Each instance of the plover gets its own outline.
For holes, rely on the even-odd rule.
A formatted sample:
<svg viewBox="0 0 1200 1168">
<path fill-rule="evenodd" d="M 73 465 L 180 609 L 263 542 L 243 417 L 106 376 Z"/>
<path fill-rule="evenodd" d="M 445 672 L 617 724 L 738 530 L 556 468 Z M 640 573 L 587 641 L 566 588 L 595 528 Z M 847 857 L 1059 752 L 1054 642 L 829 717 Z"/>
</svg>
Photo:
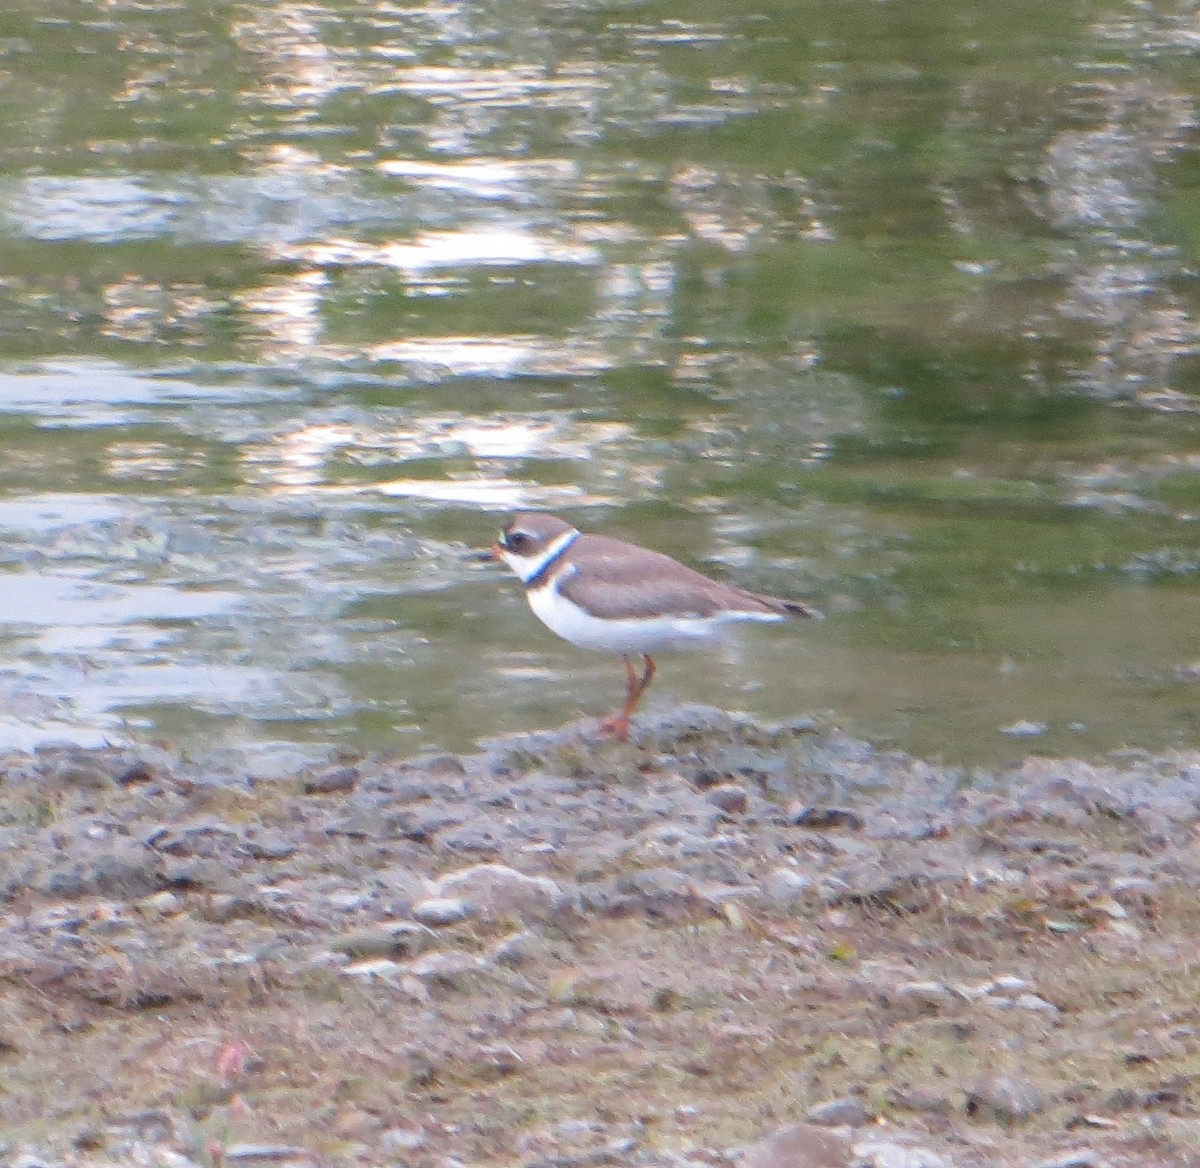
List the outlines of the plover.
<svg viewBox="0 0 1200 1168">
<path fill-rule="evenodd" d="M 821 619 L 820 611 L 802 602 L 763 595 L 715 581 L 664 554 L 608 536 L 583 533 L 564 520 L 542 512 L 518 513 L 505 527 L 490 554 L 506 563 L 523 583 L 528 602 L 536 616 L 556 634 L 579 647 L 618 653 L 624 658 L 628 688 L 623 706 L 601 723 L 600 732 L 626 740 L 630 717 L 655 674 L 653 652 L 701 647 L 713 643 L 730 624 L 749 621 L 779 622 L 793 615 Z M 632 659 L 639 655 L 644 660 L 639 674 Z"/>
</svg>

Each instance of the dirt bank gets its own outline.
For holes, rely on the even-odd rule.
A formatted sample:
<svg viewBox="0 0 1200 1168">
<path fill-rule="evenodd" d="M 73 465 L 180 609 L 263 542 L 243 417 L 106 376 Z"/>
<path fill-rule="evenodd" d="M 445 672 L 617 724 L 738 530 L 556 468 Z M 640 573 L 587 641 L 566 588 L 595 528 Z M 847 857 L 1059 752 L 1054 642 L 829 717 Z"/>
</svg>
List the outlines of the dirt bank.
<svg viewBox="0 0 1200 1168">
<path fill-rule="evenodd" d="M 0 770 L 0 1163 L 161 1165 L 165 1168 L 228 1164 L 591 1165 L 906 1166 L 1200 1164 L 1197 801 L 1200 755 L 1129 756 L 1107 765 L 1039 759 L 1004 774 L 966 774 L 888 753 L 811 723 L 768 728 L 705 708 L 642 721 L 631 744 L 594 744 L 581 726 L 499 742 L 474 757 L 362 758 L 268 782 L 208 770 L 155 748 L 10 756 Z"/>
</svg>

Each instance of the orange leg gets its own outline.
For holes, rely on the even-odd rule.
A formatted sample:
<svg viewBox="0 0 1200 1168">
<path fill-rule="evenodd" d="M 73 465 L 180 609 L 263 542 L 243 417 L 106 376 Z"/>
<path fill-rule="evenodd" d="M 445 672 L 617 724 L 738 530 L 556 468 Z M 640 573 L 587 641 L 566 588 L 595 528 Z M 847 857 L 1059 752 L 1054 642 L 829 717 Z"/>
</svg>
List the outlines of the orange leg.
<svg viewBox="0 0 1200 1168">
<path fill-rule="evenodd" d="M 629 719 L 655 675 L 655 665 L 649 654 L 642 654 L 644 661 L 643 672 L 639 678 L 629 655 L 623 656 L 627 674 L 627 692 L 625 701 L 621 709 L 608 717 L 600 724 L 599 732 L 604 735 L 611 735 L 624 742 L 628 737 Z"/>
</svg>

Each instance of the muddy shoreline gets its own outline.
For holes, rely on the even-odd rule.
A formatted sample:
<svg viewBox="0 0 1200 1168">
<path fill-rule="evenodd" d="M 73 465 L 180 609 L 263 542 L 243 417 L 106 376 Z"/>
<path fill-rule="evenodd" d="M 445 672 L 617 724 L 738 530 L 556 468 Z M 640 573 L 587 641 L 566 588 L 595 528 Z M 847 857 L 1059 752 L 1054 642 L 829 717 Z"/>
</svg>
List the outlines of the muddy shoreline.
<svg viewBox="0 0 1200 1168">
<path fill-rule="evenodd" d="M 595 743 L 586 723 L 494 742 L 478 755 L 350 758 L 274 780 L 207 771 L 160 748 L 47 751 L 0 760 L 0 1164 L 193 1166 L 229 1164 L 586 1165 L 910 1166 L 1200 1164 L 1200 970 L 1197 825 L 1200 753 L 1128 754 L 1106 764 L 1032 758 L 1007 771 L 966 773 L 875 748 L 813 721 L 771 727 L 705 707 L 639 720 L 630 744 Z"/>
</svg>

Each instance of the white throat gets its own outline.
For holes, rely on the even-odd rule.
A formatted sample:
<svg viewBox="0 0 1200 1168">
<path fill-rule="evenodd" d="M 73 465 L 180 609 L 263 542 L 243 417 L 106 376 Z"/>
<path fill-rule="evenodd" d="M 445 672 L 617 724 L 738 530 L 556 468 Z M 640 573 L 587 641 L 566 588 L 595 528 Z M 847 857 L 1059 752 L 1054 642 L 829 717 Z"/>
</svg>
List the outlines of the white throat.
<svg viewBox="0 0 1200 1168">
<path fill-rule="evenodd" d="M 524 557 L 502 550 L 501 553 L 505 561 L 523 583 L 527 583 L 539 574 L 546 565 L 570 545 L 580 534 L 578 530 L 572 529 L 555 538 L 539 555 Z"/>
</svg>

